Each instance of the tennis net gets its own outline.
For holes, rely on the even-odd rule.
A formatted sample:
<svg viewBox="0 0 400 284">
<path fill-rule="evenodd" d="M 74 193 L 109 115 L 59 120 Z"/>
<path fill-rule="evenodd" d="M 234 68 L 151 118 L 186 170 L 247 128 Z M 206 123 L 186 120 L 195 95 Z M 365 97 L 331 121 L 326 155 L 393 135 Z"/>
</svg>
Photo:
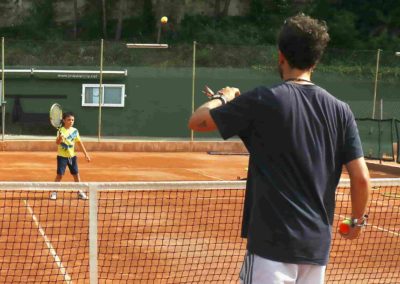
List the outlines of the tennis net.
<svg viewBox="0 0 400 284">
<path fill-rule="evenodd" d="M 220 182 L 147 182 L 113 183 L 34 183 L 0 182 L 0 283 L 56 283 L 60 282 L 75 283 L 238 283 L 238 275 L 245 250 L 245 241 L 240 238 L 241 220 L 245 181 Z M 334 225 L 334 239 L 326 275 L 326 283 L 398 283 L 400 279 L 400 179 L 373 179 L 373 191 L 369 210 L 369 222 L 360 239 L 350 241 L 341 239 L 336 232 L 338 222 L 351 213 L 351 209 L 348 180 L 342 180 L 336 194 L 337 206 Z M 88 192 L 89 200 L 77 199 L 78 190 Z M 58 200 L 49 200 L 49 194 L 54 190 L 58 192 Z"/>
</svg>

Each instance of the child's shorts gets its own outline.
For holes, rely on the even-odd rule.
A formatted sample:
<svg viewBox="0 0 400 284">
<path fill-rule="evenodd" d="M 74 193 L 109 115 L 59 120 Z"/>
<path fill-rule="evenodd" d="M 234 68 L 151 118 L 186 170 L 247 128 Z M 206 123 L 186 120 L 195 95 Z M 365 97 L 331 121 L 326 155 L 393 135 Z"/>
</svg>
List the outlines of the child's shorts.
<svg viewBox="0 0 400 284">
<path fill-rule="evenodd" d="M 72 157 L 70 158 L 66 158 L 61 156 L 57 156 L 57 174 L 60 175 L 64 175 L 66 167 L 68 166 L 69 169 L 71 174 L 74 175 L 78 174 L 78 167 L 77 160 L 77 156 Z"/>
</svg>

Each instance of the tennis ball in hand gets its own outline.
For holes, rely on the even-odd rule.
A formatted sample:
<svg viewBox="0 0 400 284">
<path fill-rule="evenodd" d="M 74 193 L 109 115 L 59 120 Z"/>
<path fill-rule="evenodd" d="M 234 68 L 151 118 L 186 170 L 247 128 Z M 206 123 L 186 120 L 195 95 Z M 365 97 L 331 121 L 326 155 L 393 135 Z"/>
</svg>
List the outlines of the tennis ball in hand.
<svg viewBox="0 0 400 284">
<path fill-rule="evenodd" d="M 340 225 L 339 224 L 339 229 L 340 233 L 345 234 L 343 235 L 349 234 L 351 225 L 351 220 L 349 219 L 345 219 L 345 221 L 344 219 Z"/>
<path fill-rule="evenodd" d="M 162 24 L 166 24 L 168 22 L 168 18 L 165 16 L 164 16 L 161 18 L 161 22 Z"/>
</svg>

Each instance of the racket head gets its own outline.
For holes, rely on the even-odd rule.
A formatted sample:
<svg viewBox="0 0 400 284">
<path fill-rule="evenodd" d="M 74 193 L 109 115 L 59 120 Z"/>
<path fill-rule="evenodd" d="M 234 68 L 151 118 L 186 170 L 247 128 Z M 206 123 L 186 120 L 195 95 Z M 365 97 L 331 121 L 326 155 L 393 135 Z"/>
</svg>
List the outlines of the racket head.
<svg viewBox="0 0 400 284">
<path fill-rule="evenodd" d="M 62 125 L 62 116 L 63 114 L 61 105 L 57 103 L 56 103 L 52 105 L 50 109 L 49 116 L 51 125 L 57 129 L 61 127 Z"/>
</svg>

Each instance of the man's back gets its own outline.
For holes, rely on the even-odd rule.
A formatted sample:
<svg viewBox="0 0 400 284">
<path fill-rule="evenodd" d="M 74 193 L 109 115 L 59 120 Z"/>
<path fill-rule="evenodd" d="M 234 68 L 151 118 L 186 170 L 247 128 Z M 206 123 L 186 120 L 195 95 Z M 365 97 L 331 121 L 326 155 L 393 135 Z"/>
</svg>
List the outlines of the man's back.
<svg viewBox="0 0 400 284">
<path fill-rule="evenodd" d="M 285 19 L 278 36 L 278 71 L 284 83 L 269 89 L 262 87 L 241 95 L 239 88 L 227 87 L 220 89 L 216 95 L 209 95 L 210 101 L 197 108 L 189 120 L 189 128 L 198 131 L 211 131 L 218 129 L 224 140 L 238 134 L 250 152 L 248 180 L 245 199 L 242 235 L 248 238 L 248 250 L 244 259 L 240 277 L 241 283 L 280 283 L 288 280 L 299 284 L 324 283 L 324 272 L 329 253 L 334 206 L 335 188 L 340 176 L 342 165 L 345 164 L 351 180 L 351 226 L 348 234 L 342 236 L 347 239 L 356 239 L 365 223 L 365 215 L 369 192 L 369 177 L 354 117 L 347 105 L 330 96 L 327 92 L 311 83 L 311 76 L 321 58 L 329 40 L 328 29 L 326 23 L 301 14 Z"/>
<path fill-rule="evenodd" d="M 222 136 L 228 138 L 236 134 L 240 136 L 250 153 L 249 170 L 242 235 L 248 238 L 248 250 L 258 255 L 277 261 L 292 263 L 307 263 L 324 265 L 327 261 L 331 236 L 330 225 L 333 219 L 335 189 L 339 180 L 343 163 L 362 156 L 361 149 L 353 116 L 348 106 L 335 98 L 318 86 L 286 82 L 269 89 L 262 86 L 240 96 L 227 105 L 211 110 L 211 114 Z"/>
</svg>

